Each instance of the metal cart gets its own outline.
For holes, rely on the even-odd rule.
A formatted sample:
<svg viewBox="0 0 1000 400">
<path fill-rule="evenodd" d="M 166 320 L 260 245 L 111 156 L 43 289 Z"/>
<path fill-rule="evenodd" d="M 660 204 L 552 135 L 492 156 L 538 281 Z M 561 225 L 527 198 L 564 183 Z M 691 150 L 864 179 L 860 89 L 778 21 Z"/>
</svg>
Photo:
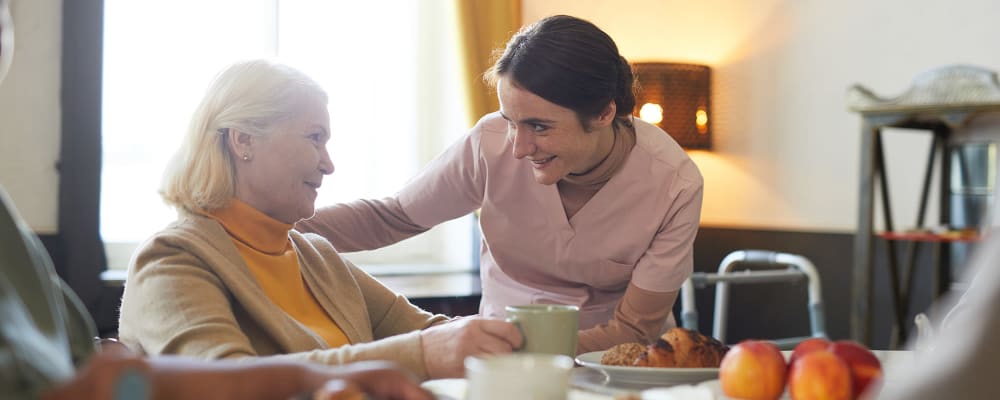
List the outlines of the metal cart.
<svg viewBox="0 0 1000 400">
<path fill-rule="evenodd" d="M 730 284 L 741 284 L 787 282 L 794 283 L 806 278 L 808 285 L 808 309 L 812 336 L 772 339 L 782 349 L 790 349 L 800 342 L 811 337 L 827 337 L 824 316 L 819 275 L 811 261 L 803 256 L 766 250 L 739 250 L 730 253 L 722 260 L 717 273 L 695 273 L 685 281 L 681 289 L 682 310 L 681 317 L 684 329 L 698 330 L 698 314 L 695 307 L 695 288 L 703 288 L 712 284 L 716 285 L 716 294 L 712 336 L 726 344 L 727 311 Z M 737 265 L 744 265 L 747 269 L 735 271 Z M 771 268 L 763 270 L 752 270 L 756 267 L 765 266 Z M 783 265 L 786 269 L 772 269 Z"/>
</svg>

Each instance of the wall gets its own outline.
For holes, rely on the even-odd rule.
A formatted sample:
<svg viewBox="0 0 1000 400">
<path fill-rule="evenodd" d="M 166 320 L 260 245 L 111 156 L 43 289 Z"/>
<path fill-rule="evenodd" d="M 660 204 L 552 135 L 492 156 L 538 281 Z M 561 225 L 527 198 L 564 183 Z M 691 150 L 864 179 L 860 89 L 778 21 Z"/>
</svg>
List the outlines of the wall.
<svg viewBox="0 0 1000 400">
<path fill-rule="evenodd" d="M 57 231 L 57 195 L 58 175 L 56 169 L 59 149 L 61 125 L 59 115 L 61 40 L 61 0 L 13 0 L 10 5 L 12 17 L 16 25 L 14 58 L 8 75 L 0 85 L 0 184 L 8 193 L 29 225 L 39 233 L 53 233 Z"/>
<path fill-rule="evenodd" d="M 1000 52 L 993 51 L 1000 28 L 994 21 L 1000 13 L 1000 3 L 990 0 L 947 2 L 930 0 L 834 1 L 764 0 L 710 0 L 693 3 L 670 0 L 524 0 L 523 19 L 527 23 L 552 14 L 569 14 L 590 20 L 614 37 L 625 57 L 632 61 L 677 61 L 702 63 L 713 67 L 714 149 L 691 154 L 706 178 L 702 225 L 817 231 L 849 232 L 856 229 L 860 117 L 845 110 L 845 93 L 850 84 L 861 83 L 886 98 L 902 94 L 916 74 L 940 66 L 961 63 L 1000 71 Z M 902 227 L 916 216 L 918 201 L 902 202 L 918 193 L 927 152 L 927 135 L 896 131 L 887 133 L 886 145 L 895 218 Z M 933 200 L 928 209 L 937 210 Z"/>
<path fill-rule="evenodd" d="M 1000 3 L 989 0 L 969 0 L 958 2 L 890 0 L 875 2 L 852 0 L 833 2 L 710 0 L 699 2 L 652 0 L 524 0 L 523 17 L 526 23 L 557 12 L 575 15 L 594 21 L 616 39 L 624 55 L 635 62 L 660 60 L 701 62 L 714 69 L 714 150 L 691 153 L 707 180 L 702 219 L 704 225 L 822 231 L 854 231 L 858 180 L 859 117 L 845 110 L 845 88 L 861 82 L 881 95 L 894 96 L 906 89 L 914 75 L 938 66 L 963 62 L 1000 71 L 1000 53 L 991 50 L 990 38 L 1000 37 L 1000 26 L 993 21 L 1000 12 Z M 56 231 L 57 162 L 60 125 L 58 117 L 61 0 L 14 0 L 11 9 L 17 28 L 15 61 L 6 80 L 0 87 L 0 180 L 32 228 L 44 234 Z M 889 170 L 920 171 L 925 162 L 924 135 L 888 134 Z M 905 173 L 891 177 L 896 200 L 917 193 L 920 173 Z M 895 215 L 904 222 L 916 213 L 916 204 L 897 203 Z"/>
</svg>

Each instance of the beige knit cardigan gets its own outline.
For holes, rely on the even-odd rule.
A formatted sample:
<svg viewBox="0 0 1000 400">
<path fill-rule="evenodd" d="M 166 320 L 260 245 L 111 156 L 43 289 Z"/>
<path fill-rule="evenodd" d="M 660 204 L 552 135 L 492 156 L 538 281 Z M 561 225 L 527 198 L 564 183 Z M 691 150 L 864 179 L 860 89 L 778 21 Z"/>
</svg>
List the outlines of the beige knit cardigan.
<svg viewBox="0 0 1000 400">
<path fill-rule="evenodd" d="M 444 316 L 431 314 L 422 310 L 340 256 L 329 242 L 317 235 L 289 231 L 292 245 L 297 253 L 303 278 L 321 306 L 344 332 L 351 344 L 332 349 L 316 334 L 289 316 L 266 296 L 221 225 L 215 221 L 200 215 L 182 214 L 176 221 L 141 245 L 130 263 L 121 308 L 119 334 L 122 342 L 145 354 L 174 354 L 209 359 L 219 359 L 267 356 L 334 364 L 363 360 L 392 360 L 424 380 L 427 376 L 418 331 L 448 319 Z"/>
</svg>

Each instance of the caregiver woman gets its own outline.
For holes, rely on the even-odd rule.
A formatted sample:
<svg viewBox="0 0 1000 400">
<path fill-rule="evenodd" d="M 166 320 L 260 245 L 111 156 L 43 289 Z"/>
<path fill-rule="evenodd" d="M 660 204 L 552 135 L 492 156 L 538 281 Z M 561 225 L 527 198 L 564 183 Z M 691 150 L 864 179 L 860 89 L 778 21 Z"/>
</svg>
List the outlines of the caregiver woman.
<svg viewBox="0 0 1000 400">
<path fill-rule="evenodd" d="M 675 323 L 670 311 L 683 281 L 693 272 L 692 245 L 698 228 L 703 189 L 701 173 L 680 146 L 665 132 L 630 115 L 635 105 L 632 70 L 608 35 L 588 21 L 568 16 L 551 16 L 524 28 L 509 41 L 502 55 L 485 76 L 497 91 L 501 110 L 484 116 L 469 133 L 430 163 L 395 196 L 379 200 L 363 200 L 321 208 L 314 218 L 300 222 L 296 228 L 322 234 L 342 252 L 375 249 L 418 234 L 440 223 L 480 209 L 482 299 L 480 315 L 490 318 L 503 318 L 505 305 L 533 303 L 573 304 L 581 308 L 578 352 L 602 350 L 627 341 L 649 342 Z"/>
</svg>

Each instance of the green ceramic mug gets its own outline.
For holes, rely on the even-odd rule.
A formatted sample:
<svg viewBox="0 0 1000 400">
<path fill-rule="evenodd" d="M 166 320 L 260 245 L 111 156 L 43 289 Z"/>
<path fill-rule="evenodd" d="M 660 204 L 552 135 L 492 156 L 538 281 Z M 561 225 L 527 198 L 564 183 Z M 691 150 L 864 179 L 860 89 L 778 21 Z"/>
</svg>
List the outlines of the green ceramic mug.
<svg viewBox="0 0 1000 400">
<path fill-rule="evenodd" d="M 529 353 L 558 354 L 575 357 L 577 344 L 577 334 L 579 327 L 579 307 L 570 305 L 533 304 L 529 305 L 506 306 L 506 320 L 517 325 L 523 336 L 524 342 L 517 352 Z"/>
</svg>

